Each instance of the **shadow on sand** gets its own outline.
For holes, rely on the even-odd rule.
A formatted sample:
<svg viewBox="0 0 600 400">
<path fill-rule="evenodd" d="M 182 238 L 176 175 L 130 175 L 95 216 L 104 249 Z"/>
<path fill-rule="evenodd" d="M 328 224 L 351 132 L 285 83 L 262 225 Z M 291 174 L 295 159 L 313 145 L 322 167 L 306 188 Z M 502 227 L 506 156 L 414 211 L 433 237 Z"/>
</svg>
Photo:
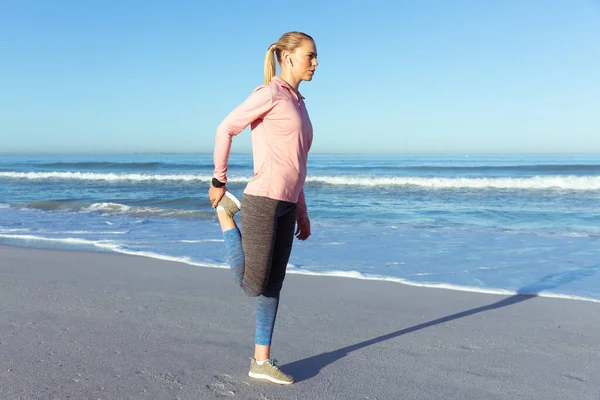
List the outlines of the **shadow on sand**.
<svg viewBox="0 0 600 400">
<path fill-rule="evenodd" d="M 383 335 L 329 352 L 324 353 L 293 362 L 282 366 L 283 370 L 293 376 L 297 382 L 312 378 L 318 374 L 324 367 L 341 359 L 351 352 L 391 339 L 426 328 L 483 312 L 505 307 L 537 297 L 540 292 L 556 288 L 565 284 L 591 276 L 598 272 L 600 264 L 565 272 L 548 275 L 533 284 L 518 289 L 516 294 L 491 304 L 464 311 L 413 326 Z"/>
</svg>

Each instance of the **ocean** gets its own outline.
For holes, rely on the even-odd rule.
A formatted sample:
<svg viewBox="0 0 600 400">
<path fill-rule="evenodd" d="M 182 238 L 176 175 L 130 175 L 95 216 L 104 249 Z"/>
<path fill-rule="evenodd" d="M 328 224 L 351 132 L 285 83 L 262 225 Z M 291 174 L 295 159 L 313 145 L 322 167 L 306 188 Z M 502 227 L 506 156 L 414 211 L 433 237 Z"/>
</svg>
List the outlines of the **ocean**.
<svg viewBox="0 0 600 400">
<path fill-rule="evenodd" d="M 305 190 L 313 234 L 307 242 L 295 241 L 287 273 L 345 276 L 349 278 L 387 280 L 403 284 L 502 294 L 522 293 L 600 302 L 600 155 L 337 155 L 310 154 Z M 218 222 L 206 195 L 212 172 L 212 155 L 135 154 L 127 155 L 0 155 L 0 244 L 29 247 L 114 252 L 179 261 L 202 267 L 226 268 L 226 254 Z M 240 197 L 252 173 L 252 155 L 232 154 L 229 165 L 229 191 Z"/>
</svg>

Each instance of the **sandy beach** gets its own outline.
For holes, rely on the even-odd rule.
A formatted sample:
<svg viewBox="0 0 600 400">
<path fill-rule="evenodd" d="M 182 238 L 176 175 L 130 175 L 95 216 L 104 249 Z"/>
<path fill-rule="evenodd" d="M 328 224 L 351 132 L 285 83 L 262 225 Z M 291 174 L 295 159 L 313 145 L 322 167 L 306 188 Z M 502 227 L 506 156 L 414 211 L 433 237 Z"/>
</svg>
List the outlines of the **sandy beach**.
<svg viewBox="0 0 600 400">
<path fill-rule="evenodd" d="M 237 290 L 228 270 L 205 268 L 147 258 L 114 254 L 31 249 L 0 246 L 0 352 L 0 399 L 14 399 L 328 399 L 600 399 L 600 324 L 598 303 L 527 296 L 504 296 L 405 286 L 397 283 L 317 276 L 287 275 L 275 332 L 273 354 L 284 370 L 296 376 L 297 384 L 285 387 L 254 381 L 246 376 L 252 350 L 254 326 L 253 301 Z"/>
</svg>

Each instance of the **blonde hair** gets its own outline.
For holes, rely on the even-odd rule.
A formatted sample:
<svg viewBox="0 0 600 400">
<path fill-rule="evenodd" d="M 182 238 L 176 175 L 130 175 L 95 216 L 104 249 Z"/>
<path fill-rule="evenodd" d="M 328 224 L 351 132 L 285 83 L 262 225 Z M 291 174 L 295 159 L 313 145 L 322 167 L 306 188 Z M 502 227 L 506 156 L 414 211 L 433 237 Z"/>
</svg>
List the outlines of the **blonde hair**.
<svg viewBox="0 0 600 400">
<path fill-rule="evenodd" d="M 292 52 L 301 45 L 304 40 L 310 40 L 314 42 L 312 37 L 302 32 L 292 31 L 293 32 L 288 32 L 282 35 L 279 40 L 268 48 L 265 58 L 264 65 L 264 81 L 265 85 L 269 83 L 276 74 L 276 71 L 275 56 L 280 65 L 282 64 L 281 57 L 283 51 L 287 51 Z"/>
</svg>

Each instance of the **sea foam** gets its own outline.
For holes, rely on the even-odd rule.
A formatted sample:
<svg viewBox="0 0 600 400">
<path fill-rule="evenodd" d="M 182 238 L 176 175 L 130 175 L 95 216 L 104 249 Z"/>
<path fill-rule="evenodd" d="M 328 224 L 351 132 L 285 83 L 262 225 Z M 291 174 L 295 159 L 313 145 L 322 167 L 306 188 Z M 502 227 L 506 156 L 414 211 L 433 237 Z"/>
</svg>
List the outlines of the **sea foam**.
<svg viewBox="0 0 600 400">
<path fill-rule="evenodd" d="M 306 275 L 318 276 L 335 277 L 392 282 L 406 285 L 426 288 L 445 289 L 450 290 L 507 296 L 522 295 L 535 295 L 541 297 L 558 298 L 565 299 L 586 301 L 600 303 L 600 300 L 582 296 L 563 294 L 543 291 L 527 293 L 503 289 L 477 287 L 464 285 L 459 285 L 444 283 L 436 283 L 418 282 L 396 277 L 362 273 L 357 271 L 336 271 L 336 270 L 317 272 L 303 269 L 298 269 L 291 265 L 288 265 L 288 273 Z"/>
<path fill-rule="evenodd" d="M 338 277 L 365 280 L 384 281 L 403 284 L 410 286 L 490 294 L 507 296 L 522 295 L 535 295 L 541 297 L 546 297 L 586 301 L 600 303 L 600 300 L 588 297 L 541 291 L 526 292 L 492 288 L 486 288 L 463 285 L 450 284 L 446 283 L 418 282 L 402 278 L 382 275 L 364 273 L 357 271 L 341 271 L 337 270 L 319 271 L 314 271 L 298 268 L 292 264 L 288 264 L 287 272 L 293 274 L 307 275 L 327 277 Z M 198 262 L 187 256 L 171 256 L 154 252 L 130 250 L 122 248 L 118 243 L 104 240 L 95 241 L 77 238 L 51 238 L 29 235 L 14 235 L 0 234 L 0 238 L 14 239 L 26 241 L 36 241 L 53 242 L 64 245 L 84 245 L 127 255 L 140 256 L 174 262 L 179 262 L 194 266 L 225 269 L 229 268 L 228 264 L 213 262 Z"/>
<path fill-rule="evenodd" d="M 600 190 L 600 176 L 575 176 L 549 175 L 514 178 L 509 177 L 481 178 L 477 177 L 463 178 L 420 177 L 400 176 L 380 176 L 374 177 L 363 175 L 315 175 L 307 177 L 307 182 L 338 186 L 363 186 L 367 187 L 392 186 L 407 186 L 422 187 L 432 189 L 516 189 L 539 190 Z M 212 175 L 182 174 L 151 174 L 68 172 L 0 172 L 0 178 L 39 180 L 55 179 L 59 180 L 108 181 L 112 182 L 119 181 L 139 182 L 158 181 L 187 182 L 208 182 L 212 179 Z M 228 178 L 229 182 L 245 183 L 252 178 L 249 176 L 233 176 Z"/>
<path fill-rule="evenodd" d="M 307 178 L 307 182 L 312 182 L 333 185 L 362 186 L 411 186 L 435 189 L 529 189 L 546 190 L 550 189 L 575 190 L 600 190 L 600 177 L 596 176 L 539 176 L 523 178 L 451 178 L 429 177 L 380 177 L 344 176 L 311 176 Z"/>
</svg>

